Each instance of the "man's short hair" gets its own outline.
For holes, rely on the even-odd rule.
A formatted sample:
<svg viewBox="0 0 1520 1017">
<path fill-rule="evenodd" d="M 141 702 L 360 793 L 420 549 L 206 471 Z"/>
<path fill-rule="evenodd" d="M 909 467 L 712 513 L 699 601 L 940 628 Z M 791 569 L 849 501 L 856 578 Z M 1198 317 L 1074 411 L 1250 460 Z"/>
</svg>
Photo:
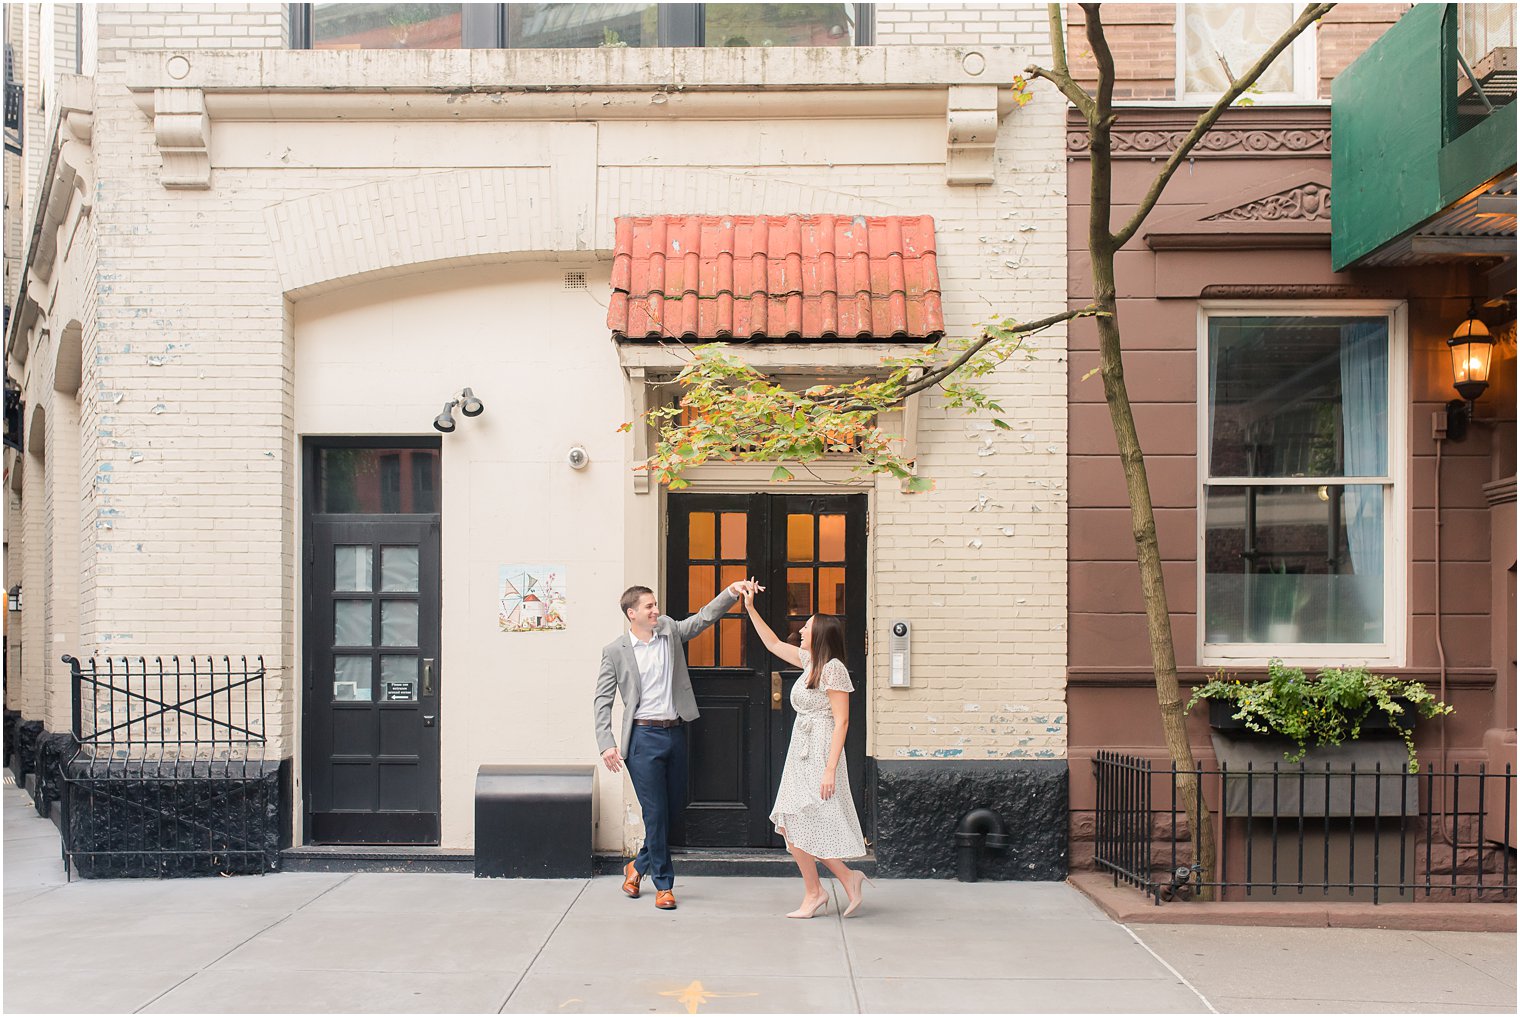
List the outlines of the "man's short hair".
<svg viewBox="0 0 1520 1017">
<path fill-rule="evenodd" d="M 636 607 L 643 596 L 647 594 L 652 595 L 653 591 L 647 587 L 639 585 L 629 587 L 620 597 L 620 606 L 626 620 L 627 612 Z"/>
</svg>

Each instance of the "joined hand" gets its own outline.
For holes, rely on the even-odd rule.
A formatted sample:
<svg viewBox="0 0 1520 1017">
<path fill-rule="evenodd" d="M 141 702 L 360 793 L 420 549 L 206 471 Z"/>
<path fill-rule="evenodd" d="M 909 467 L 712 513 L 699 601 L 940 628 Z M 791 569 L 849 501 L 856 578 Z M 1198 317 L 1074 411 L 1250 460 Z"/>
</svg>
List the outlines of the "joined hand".
<svg viewBox="0 0 1520 1017">
<path fill-rule="evenodd" d="M 757 581 L 753 579 L 736 580 L 727 590 L 738 597 L 747 601 L 757 593 L 763 591 L 764 587 L 759 585 Z"/>
</svg>

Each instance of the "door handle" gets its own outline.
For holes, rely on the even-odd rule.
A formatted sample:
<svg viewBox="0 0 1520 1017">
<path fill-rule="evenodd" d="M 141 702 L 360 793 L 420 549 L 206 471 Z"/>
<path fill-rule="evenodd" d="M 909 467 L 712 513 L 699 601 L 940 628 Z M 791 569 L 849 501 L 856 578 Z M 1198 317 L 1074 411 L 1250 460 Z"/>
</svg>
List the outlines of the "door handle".
<svg viewBox="0 0 1520 1017">
<path fill-rule="evenodd" d="M 782 676 L 779 670 L 771 673 L 771 707 L 773 711 L 778 711 L 782 709 Z"/>
<path fill-rule="evenodd" d="M 435 662 L 434 658 L 423 658 L 422 663 L 422 696 L 432 696 L 434 692 L 434 668 Z"/>
</svg>

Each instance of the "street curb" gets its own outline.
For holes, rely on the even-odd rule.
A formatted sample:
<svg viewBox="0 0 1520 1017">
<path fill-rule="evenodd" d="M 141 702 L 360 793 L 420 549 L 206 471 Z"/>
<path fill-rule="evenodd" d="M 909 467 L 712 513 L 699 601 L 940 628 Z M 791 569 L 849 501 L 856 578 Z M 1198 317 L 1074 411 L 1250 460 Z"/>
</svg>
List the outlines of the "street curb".
<svg viewBox="0 0 1520 1017">
<path fill-rule="evenodd" d="M 1115 886 L 1111 876 L 1091 872 L 1070 874 L 1067 881 L 1115 921 L 1125 924 L 1203 925 L 1383 929 L 1418 931 L 1516 932 L 1516 904 L 1460 903 L 1314 903 L 1290 901 L 1256 902 L 1174 902 L 1156 906 L 1151 898 L 1128 886 Z"/>
</svg>

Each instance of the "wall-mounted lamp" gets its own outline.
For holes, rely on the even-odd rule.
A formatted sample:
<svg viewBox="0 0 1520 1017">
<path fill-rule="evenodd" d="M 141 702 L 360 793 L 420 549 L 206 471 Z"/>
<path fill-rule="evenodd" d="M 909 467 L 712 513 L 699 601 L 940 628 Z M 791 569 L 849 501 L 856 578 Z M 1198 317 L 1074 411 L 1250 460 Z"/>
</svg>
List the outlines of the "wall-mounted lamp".
<svg viewBox="0 0 1520 1017">
<path fill-rule="evenodd" d="M 7 606 L 9 611 L 14 612 L 20 612 L 22 609 L 22 588 L 20 584 L 16 584 L 9 589 L 7 595 Z"/>
<path fill-rule="evenodd" d="M 484 405 L 473 393 L 471 388 L 466 387 L 444 404 L 443 411 L 433 420 L 433 427 L 443 433 L 452 433 L 457 427 L 452 411 L 458 406 L 466 417 L 476 417 L 484 412 Z"/>
<path fill-rule="evenodd" d="M 1477 315 L 1475 307 L 1470 307 L 1467 319 L 1462 322 L 1447 341 L 1452 361 L 1453 386 L 1462 397 L 1447 403 L 1447 439 L 1458 442 L 1464 440 L 1469 425 L 1473 418 L 1474 403 L 1488 387 L 1495 340 L 1487 326 Z"/>
</svg>

